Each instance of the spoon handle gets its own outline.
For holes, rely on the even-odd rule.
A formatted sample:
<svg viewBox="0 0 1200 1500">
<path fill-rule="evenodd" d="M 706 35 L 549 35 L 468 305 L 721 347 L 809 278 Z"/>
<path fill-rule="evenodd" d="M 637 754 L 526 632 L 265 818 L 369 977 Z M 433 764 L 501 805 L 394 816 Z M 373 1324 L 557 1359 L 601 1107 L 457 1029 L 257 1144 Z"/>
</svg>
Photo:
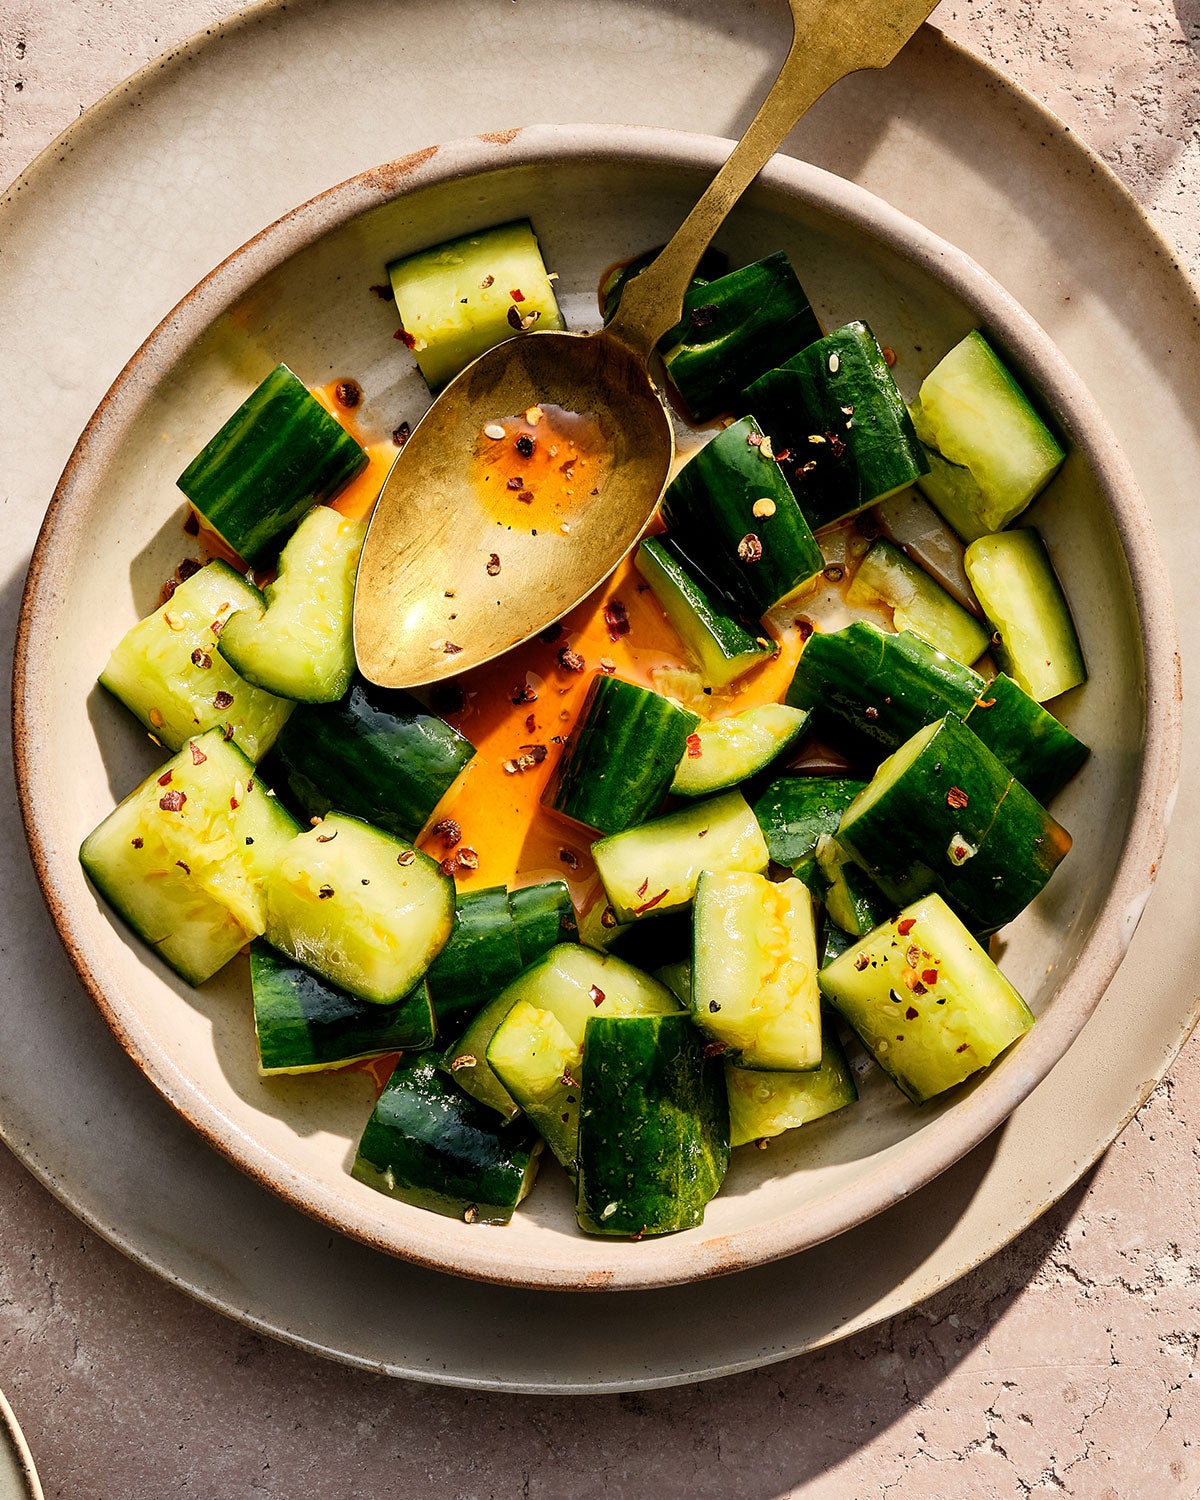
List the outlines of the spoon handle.
<svg viewBox="0 0 1200 1500">
<path fill-rule="evenodd" d="M 647 359 L 660 337 L 679 321 L 686 292 L 697 263 L 728 213 L 807 109 L 837 81 L 859 70 L 886 67 L 935 7 L 935 0 L 789 0 L 793 21 L 793 38 L 785 63 L 749 127 L 678 230 L 650 266 L 626 284 L 617 314 L 607 332 Z"/>
</svg>

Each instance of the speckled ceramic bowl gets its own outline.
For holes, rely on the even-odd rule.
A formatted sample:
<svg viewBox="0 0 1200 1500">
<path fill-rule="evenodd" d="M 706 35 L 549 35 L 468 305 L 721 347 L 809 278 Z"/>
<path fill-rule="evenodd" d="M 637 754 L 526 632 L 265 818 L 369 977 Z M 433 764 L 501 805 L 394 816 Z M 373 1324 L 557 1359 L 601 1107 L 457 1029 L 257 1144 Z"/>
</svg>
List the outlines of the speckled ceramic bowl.
<svg viewBox="0 0 1200 1500">
<path fill-rule="evenodd" d="M 282 358 L 312 384 L 353 372 L 369 394 L 364 416 L 382 432 L 424 405 L 423 387 L 391 338 L 394 316 L 369 290 L 389 258 L 472 228 L 527 214 L 534 219 L 573 328 L 595 324 L 595 282 L 603 267 L 667 236 L 728 150 L 723 142 L 646 128 L 536 128 L 434 148 L 349 180 L 277 222 L 216 269 L 159 326 L 126 367 L 83 434 L 53 500 L 30 570 L 18 642 L 14 713 L 17 764 L 29 843 L 48 902 L 72 961 L 122 1044 L 162 1095 L 223 1154 L 288 1201 L 371 1246 L 455 1273 L 523 1286 L 600 1289 L 656 1286 L 729 1272 L 804 1248 L 862 1221 L 932 1178 L 1003 1122 L 1071 1044 L 1116 970 L 1145 904 L 1163 845 L 1178 764 L 1180 709 L 1175 631 L 1163 566 L 1137 485 L 1084 387 L 1034 322 L 968 258 L 858 187 L 787 158 L 774 160 L 719 236 L 736 261 L 787 248 L 827 327 L 862 316 L 899 355 L 896 373 L 906 394 L 964 332 L 982 325 L 1020 370 L 1070 449 L 1064 470 L 1031 512 L 1066 578 L 1092 677 L 1061 707 L 1095 755 L 1054 806 L 1076 847 L 1043 895 L 1003 934 L 1003 967 L 1039 1016 L 1036 1028 L 991 1071 L 934 1105 L 914 1109 L 876 1069 L 863 1075 L 859 1105 L 756 1151 L 740 1151 L 702 1229 L 639 1243 L 595 1241 L 577 1233 L 567 1180 L 551 1162 L 510 1227 L 471 1226 L 396 1204 L 350 1179 L 348 1167 L 373 1094 L 362 1073 L 262 1081 L 257 1075 L 247 969 L 237 962 L 200 990 L 189 989 L 125 932 L 86 885 L 75 856 L 80 840 L 155 763 L 154 747 L 94 682 L 115 640 L 150 608 L 180 555 L 181 505 L 174 479 L 224 415 Z"/>
</svg>

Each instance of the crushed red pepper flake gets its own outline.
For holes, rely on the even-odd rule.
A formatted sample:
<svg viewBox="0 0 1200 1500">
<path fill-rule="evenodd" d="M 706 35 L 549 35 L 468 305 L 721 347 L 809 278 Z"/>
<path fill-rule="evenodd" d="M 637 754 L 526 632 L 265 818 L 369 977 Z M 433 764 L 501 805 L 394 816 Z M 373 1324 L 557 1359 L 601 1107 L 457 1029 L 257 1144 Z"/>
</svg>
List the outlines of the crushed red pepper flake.
<svg viewBox="0 0 1200 1500">
<path fill-rule="evenodd" d="M 870 722 L 876 722 L 879 717 L 879 712 L 877 708 L 873 706 L 867 706 L 864 710 L 864 717 Z"/>
<path fill-rule="evenodd" d="M 604 605 L 603 616 L 610 640 L 615 641 L 630 632 L 630 626 L 626 608 L 620 600 L 613 599 Z"/>
<path fill-rule="evenodd" d="M 536 715 L 532 712 L 526 717 L 525 724 L 525 728 L 526 732 L 531 733 L 536 730 Z"/>
<path fill-rule="evenodd" d="M 518 502 L 531 505 L 534 499 L 534 495 L 532 491 L 528 489 L 522 489 L 517 496 Z"/>
<path fill-rule="evenodd" d="M 223 738 L 226 742 L 232 741 L 234 734 L 234 728 L 231 722 L 225 722 Z"/>
<path fill-rule="evenodd" d="M 666 888 L 655 896 L 633 909 L 633 915 L 638 916 L 656 907 L 669 893 L 669 888 Z"/>
<path fill-rule="evenodd" d="M 511 299 L 515 302 L 523 302 L 525 299 L 524 293 L 518 288 L 512 288 L 509 294 Z"/>
<path fill-rule="evenodd" d="M 598 1007 L 602 1004 L 606 997 L 604 991 L 594 984 L 589 989 L 589 996 L 594 1006 Z"/>
<path fill-rule="evenodd" d="M 194 765 L 198 766 L 205 763 L 208 757 L 198 746 L 195 742 L 189 742 L 189 746 L 192 762 Z"/>
<path fill-rule="evenodd" d="M 714 1041 L 707 1044 L 702 1051 L 705 1058 L 714 1058 L 723 1055 L 728 1049 L 727 1043 L 718 1041 Z"/>
<path fill-rule="evenodd" d="M 211 668 L 212 664 L 211 656 L 201 648 L 197 647 L 191 654 L 190 659 L 193 665 L 203 670 L 207 670 Z"/>
<path fill-rule="evenodd" d="M 864 952 L 857 955 L 854 961 L 854 966 L 855 970 L 861 972 L 867 968 L 870 960 L 867 954 Z"/>
<path fill-rule="evenodd" d="M 901 919 L 897 923 L 897 930 L 901 936 L 907 936 L 915 924 L 915 918 L 910 917 Z"/>
<path fill-rule="evenodd" d="M 645 895 L 649 886 L 649 878 L 646 877 L 636 891 L 636 895 L 640 897 Z"/>
<path fill-rule="evenodd" d="M 157 782 L 160 786 L 166 786 L 171 783 L 173 776 L 173 772 L 169 769 L 164 773 L 158 777 Z"/>
<path fill-rule="evenodd" d="M 793 623 L 800 637 L 801 643 L 805 642 L 811 637 L 814 632 L 814 626 L 812 622 L 805 617 L 801 616 L 795 618 Z"/>
<path fill-rule="evenodd" d="M 443 652 L 448 655 L 459 654 L 463 650 L 462 646 L 448 640 L 443 643 Z"/>
<path fill-rule="evenodd" d="M 756 563 L 762 559 L 763 549 L 761 541 L 755 533 L 748 533 L 742 538 L 737 547 L 738 556 L 745 563 Z"/>
<path fill-rule="evenodd" d="M 956 1053 L 961 1053 L 967 1050 L 970 1044 L 968 1043 L 963 1043 L 956 1048 Z"/>
<path fill-rule="evenodd" d="M 524 489 L 524 480 L 523 476 L 514 475 L 507 480 L 507 489 L 513 491 L 518 491 Z"/>
<path fill-rule="evenodd" d="M 380 284 L 371 284 L 368 290 L 382 300 L 390 302 L 394 296 L 390 285 Z"/>
<path fill-rule="evenodd" d="M 702 747 L 702 742 L 698 734 L 694 733 L 688 735 L 686 740 L 687 758 L 700 758 L 703 752 Z"/>
<path fill-rule="evenodd" d="M 480 288 L 485 290 L 494 285 L 495 279 L 494 275 L 488 273 L 480 283 Z"/>
<path fill-rule="evenodd" d="M 946 796 L 947 805 L 953 809 L 958 810 L 967 807 L 969 800 L 968 794 L 956 785 L 950 788 Z"/>
<path fill-rule="evenodd" d="M 560 1081 L 562 1085 L 567 1088 L 578 1088 L 579 1084 L 567 1068 L 564 1068 Z M 569 1116 L 564 1115 L 562 1119 L 567 1120 Z"/>
<path fill-rule="evenodd" d="M 318 899 L 325 900 L 331 898 L 334 894 L 334 890 L 331 885 L 323 884 L 318 891 Z"/>
<path fill-rule="evenodd" d="M 140 836 L 136 836 L 130 840 L 132 845 L 135 849 L 141 849 L 144 845 L 144 839 Z"/>
<path fill-rule="evenodd" d="M 187 800 L 186 794 L 178 789 L 165 793 L 159 802 L 160 809 L 167 812 L 177 812 L 181 811 Z"/>
<path fill-rule="evenodd" d="M 921 974 L 922 981 L 929 987 L 937 983 L 939 975 L 937 968 L 929 968 L 923 970 Z"/>
<path fill-rule="evenodd" d="M 905 1012 L 905 1018 L 909 1020 L 916 1020 L 919 1016 L 919 1011 L 913 1006 L 909 1006 Z"/>
<path fill-rule="evenodd" d="M 177 867 L 182 869 L 184 873 L 190 875 L 191 872 L 190 867 L 184 860 L 178 860 L 175 862 Z"/>
<path fill-rule="evenodd" d="M 749 446 L 756 448 L 760 448 L 764 440 L 764 434 L 752 431 L 747 434 L 747 442 Z"/>
<path fill-rule="evenodd" d="M 189 508 L 183 524 L 184 533 L 190 536 L 197 536 L 200 528 L 200 523 L 198 515 L 194 510 Z"/>
<path fill-rule="evenodd" d="M 395 331 L 393 337 L 397 340 L 402 342 L 410 350 L 415 349 L 416 341 L 415 337 L 402 327 Z"/>
<path fill-rule="evenodd" d="M 337 836 L 337 830 L 331 833 L 321 834 L 317 836 L 316 842 L 323 844 L 333 841 Z"/>
</svg>

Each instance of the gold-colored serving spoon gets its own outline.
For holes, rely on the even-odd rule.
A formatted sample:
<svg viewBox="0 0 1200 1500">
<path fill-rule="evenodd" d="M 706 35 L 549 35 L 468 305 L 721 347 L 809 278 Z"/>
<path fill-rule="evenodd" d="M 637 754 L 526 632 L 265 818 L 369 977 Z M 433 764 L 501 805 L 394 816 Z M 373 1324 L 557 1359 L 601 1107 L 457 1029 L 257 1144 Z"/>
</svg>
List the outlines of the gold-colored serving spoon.
<svg viewBox="0 0 1200 1500">
<path fill-rule="evenodd" d="M 383 486 L 362 551 L 354 602 L 354 646 L 362 675 L 384 687 L 411 687 L 431 683 L 489 660 L 534 635 L 586 597 L 634 546 L 654 514 L 675 457 L 672 423 L 647 370 L 656 342 L 680 320 L 685 293 L 700 257 L 728 213 L 804 112 L 834 83 L 858 70 L 886 67 L 934 7 L 934 0 L 790 0 L 794 35 L 786 61 L 748 129 L 679 229 L 653 262 L 626 284 L 617 315 L 600 333 L 523 332 L 483 354 L 449 383 L 414 429 Z M 514 415 L 549 408 L 587 416 L 603 454 L 590 475 L 581 471 L 570 511 L 540 526 L 498 526 L 495 511 L 481 499 L 477 456 Z"/>
</svg>

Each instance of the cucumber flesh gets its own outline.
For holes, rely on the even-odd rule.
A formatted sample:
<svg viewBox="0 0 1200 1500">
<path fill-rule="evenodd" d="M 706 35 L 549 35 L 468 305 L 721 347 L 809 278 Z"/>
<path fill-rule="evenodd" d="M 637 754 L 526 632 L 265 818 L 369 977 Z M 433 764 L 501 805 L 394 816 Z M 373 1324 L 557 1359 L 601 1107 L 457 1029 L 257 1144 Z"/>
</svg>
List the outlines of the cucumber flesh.
<svg viewBox="0 0 1200 1500">
<path fill-rule="evenodd" d="M 824 882 L 816 866 L 816 851 L 821 836 L 834 834 L 844 811 L 866 785 L 861 781 L 841 778 L 797 776 L 775 781 L 767 787 L 754 806 L 754 812 L 767 841 L 771 861 L 788 868 L 815 891 L 821 891 Z"/>
<path fill-rule="evenodd" d="M 770 1072 L 749 1070 L 726 1063 L 726 1081 L 729 1105 L 731 1148 L 771 1138 L 830 1114 L 857 1100 L 858 1094 L 842 1048 L 828 1017 L 822 1023 L 822 1050 L 819 1068 L 806 1072 Z"/>
<path fill-rule="evenodd" d="M 819 974 L 822 993 L 854 1029 L 879 1064 L 914 1102 L 921 1103 L 953 1087 L 992 1061 L 1031 1026 L 1034 1018 L 1023 1000 L 941 898 L 935 893 L 910 906 L 838 957 Z"/>
<path fill-rule="evenodd" d="M 918 437 L 926 449 L 931 471 L 918 481 L 921 489 L 965 542 L 1001 530 L 1020 514 L 1053 477 L 1066 455 L 1029 402 L 1023 391 L 981 334 L 975 330 L 950 351 L 926 378 L 910 411 Z"/>
<path fill-rule="evenodd" d="M 487 1048 L 486 1059 L 494 1073 L 567 1171 L 574 1177 L 578 1150 L 580 1083 L 582 1072 L 582 1046 L 577 1044 L 552 1012 L 534 1007 L 524 1000 L 518 1000 L 497 1028 Z"/>
<path fill-rule="evenodd" d="M 355 576 L 367 522 L 351 520 L 326 506 L 317 506 L 303 520 L 280 554 L 277 578 L 265 587 L 261 607 L 235 610 L 219 636 L 219 652 L 244 679 L 272 693 L 296 701 L 321 703 L 339 700 L 349 686 L 355 662 L 351 628 Z"/>
<path fill-rule="evenodd" d="M 1085 682 L 1087 674 L 1077 635 L 1064 594 L 1039 534 L 1030 527 L 976 539 L 967 549 L 965 567 L 986 614 L 998 632 L 992 646 L 998 664 L 1034 701 L 1045 702 Z"/>
<path fill-rule="evenodd" d="M 914 487 L 891 497 L 875 506 L 871 514 L 883 535 L 915 562 L 972 615 L 981 620 L 983 613 L 967 578 L 963 562 L 964 548 L 962 541 L 937 511 Z"/>
<path fill-rule="evenodd" d="M 117 645 L 98 681 L 128 708 L 167 749 L 177 752 L 189 739 L 215 727 L 231 730 L 231 738 L 256 763 L 274 742 L 293 710 L 293 704 L 244 681 L 218 651 L 222 631 L 234 612 L 257 606 L 258 592 L 224 562 L 214 560 L 177 587 L 169 601 L 132 627 Z"/>
<path fill-rule="evenodd" d="M 743 796 L 736 790 L 711 798 L 595 843 L 592 854 L 609 903 L 618 922 L 622 923 L 691 906 L 701 871 L 740 870 L 762 873 L 768 868 L 769 853 L 759 825 Z"/>
<path fill-rule="evenodd" d="M 882 539 L 876 541 L 861 561 L 845 600 L 851 607 L 870 606 L 880 601 L 892 608 L 896 632 L 907 629 L 953 660 L 970 666 L 988 649 L 989 635 L 984 626 L 948 594 L 939 584 L 890 542 Z"/>
<path fill-rule="evenodd" d="M 455 914 L 454 885 L 433 860 L 410 845 L 348 816 L 334 814 L 296 838 L 281 852 L 267 882 L 267 938 L 275 948 L 362 1000 L 389 1005 L 401 1000 L 417 984 L 450 937 Z"/>
<path fill-rule="evenodd" d="M 435 393 L 479 355 L 521 332 L 524 319 L 533 319 L 529 327 L 538 330 L 561 330 L 565 327 L 532 224 L 526 219 L 465 235 L 392 262 L 386 269 L 407 342 L 431 391 Z"/>
<path fill-rule="evenodd" d="M 815 924 L 811 894 L 801 881 L 791 879 L 777 885 L 754 873 L 704 871 L 698 881 L 694 913 L 694 948 L 691 975 L 691 1003 L 694 1022 L 702 1031 L 729 1050 L 729 1060 L 744 1068 L 798 1071 L 818 1068 L 822 1052 Z"/>
<path fill-rule="evenodd" d="M 865 872 L 855 864 L 833 835 L 822 834 L 818 841 L 816 857 L 819 870 L 826 883 L 822 896 L 829 921 L 852 937 L 863 936 L 889 917 L 895 911 L 895 903 L 888 901 Z"/>
<path fill-rule="evenodd" d="M 733 786 L 766 769 L 795 743 L 806 729 L 810 715 L 805 711 L 778 704 L 767 704 L 719 719 L 701 723 L 688 738 L 686 751 L 679 763 L 670 787 L 671 794 L 688 797 L 704 796 Z"/>
</svg>

